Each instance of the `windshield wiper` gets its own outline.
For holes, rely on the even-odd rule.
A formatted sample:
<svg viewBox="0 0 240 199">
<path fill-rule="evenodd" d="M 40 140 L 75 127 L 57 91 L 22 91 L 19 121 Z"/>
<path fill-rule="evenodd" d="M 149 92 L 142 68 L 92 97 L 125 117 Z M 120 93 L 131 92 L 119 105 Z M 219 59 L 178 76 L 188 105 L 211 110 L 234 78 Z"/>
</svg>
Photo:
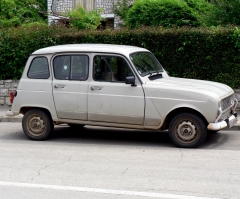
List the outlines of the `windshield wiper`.
<svg viewBox="0 0 240 199">
<path fill-rule="evenodd" d="M 153 71 L 149 71 L 147 72 L 151 75 L 149 76 L 157 75 L 162 71 L 159 70 L 155 70 Z"/>
<path fill-rule="evenodd" d="M 148 71 L 150 75 L 149 76 L 148 78 L 151 80 L 153 80 L 158 79 L 163 77 L 161 72 L 160 74 L 159 72 L 161 71 L 154 71 L 155 74 L 154 74 L 149 71 Z"/>
</svg>

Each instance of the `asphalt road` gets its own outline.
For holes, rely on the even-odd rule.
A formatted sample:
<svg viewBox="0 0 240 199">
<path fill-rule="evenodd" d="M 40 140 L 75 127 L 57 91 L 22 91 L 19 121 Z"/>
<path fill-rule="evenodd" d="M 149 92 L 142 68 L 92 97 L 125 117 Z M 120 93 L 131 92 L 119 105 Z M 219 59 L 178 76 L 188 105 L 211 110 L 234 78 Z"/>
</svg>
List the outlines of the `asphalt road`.
<svg viewBox="0 0 240 199">
<path fill-rule="evenodd" d="M 218 198 L 229 198 L 240 199 L 240 131 L 222 131 L 216 134 L 209 134 L 205 143 L 197 149 L 179 149 L 172 144 L 166 131 L 159 133 L 150 131 L 130 130 L 86 126 L 81 132 L 74 131 L 68 126 L 56 126 L 53 135 L 49 140 L 40 142 L 28 140 L 22 131 L 21 123 L 8 123 L 0 122 L 0 199 L 13 199 L 20 198 L 29 199 L 62 198 L 75 199 L 82 198 L 86 199 L 101 198 L 113 199 L 170 198 L 183 199 Z"/>
</svg>

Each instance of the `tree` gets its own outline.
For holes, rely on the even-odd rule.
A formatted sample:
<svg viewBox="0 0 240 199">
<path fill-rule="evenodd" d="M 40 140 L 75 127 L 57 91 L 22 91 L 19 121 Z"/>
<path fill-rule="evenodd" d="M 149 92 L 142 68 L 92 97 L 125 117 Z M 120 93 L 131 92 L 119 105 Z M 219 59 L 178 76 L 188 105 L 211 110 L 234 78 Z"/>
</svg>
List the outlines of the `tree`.
<svg viewBox="0 0 240 199">
<path fill-rule="evenodd" d="M 24 0 L 26 1 L 18 0 L 1 0 L 0 5 L 0 27 L 20 26 L 20 25 L 38 22 L 44 22 L 44 18 L 40 16 L 40 15 L 39 11 L 44 8 L 43 0 Z"/>
</svg>

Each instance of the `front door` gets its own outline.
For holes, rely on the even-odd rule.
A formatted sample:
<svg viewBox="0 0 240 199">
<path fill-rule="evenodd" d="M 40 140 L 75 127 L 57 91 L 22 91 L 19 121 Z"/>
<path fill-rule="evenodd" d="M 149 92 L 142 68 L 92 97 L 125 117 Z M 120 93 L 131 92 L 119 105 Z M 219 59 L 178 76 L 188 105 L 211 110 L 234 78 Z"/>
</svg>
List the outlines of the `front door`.
<svg viewBox="0 0 240 199">
<path fill-rule="evenodd" d="M 144 119 L 144 95 L 142 87 L 139 81 L 136 78 L 136 85 L 132 86 L 129 84 L 125 84 L 125 77 L 130 76 L 134 76 L 134 74 L 130 68 L 128 63 L 125 58 L 115 55 L 95 55 L 93 59 L 93 79 L 89 84 L 88 107 L 88 120 L 92 121 L 107 122 L 119 123 L 126 124 L 143 125 Z"/>
<path fill-rule="evenodd" d="M 89 56 L 85 54 L 62 54 L 54 57 L 53 62 L 53 69 L 54 73 L 53 84 L 53 94 L 55 105 L 56 111 L 59 118 L 75 119 L 82 120 L 87 120 L 87 96 L 89 83 L 88 79 L 89 67 Z"/>
</svg>

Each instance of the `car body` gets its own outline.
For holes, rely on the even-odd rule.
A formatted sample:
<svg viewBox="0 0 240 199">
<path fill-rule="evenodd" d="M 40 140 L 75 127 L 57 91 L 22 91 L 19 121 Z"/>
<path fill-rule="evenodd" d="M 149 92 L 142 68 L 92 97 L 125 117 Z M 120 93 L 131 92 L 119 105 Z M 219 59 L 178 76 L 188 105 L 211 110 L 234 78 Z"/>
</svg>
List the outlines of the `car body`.
<svg viewBox="0 0 240 199">
<path fill-rule="evenodd" d="M 237 119 L 235 111 L 238 102 L 234 98 L 232 89 L 228 86 L 220 83 L 201 80 L 170 77 L 152 53 L 146 49 L 133 46 L 102 44 L 71 44 L 48 47 L 40 49 L 32 53 L 27 62 L 13 100 L 12 108 L 8 111 L 7 115 L 23 114 L 23 128 L 26 135 L 32 140 L 42 140 L 47 138 L 53 130 L 53 125 L 65 123 L 80 130 L 82 125 L 93 125 L 126 128 L 164 130 L 168 129 L 171 140 L 179 147 L 197 147 L 204 141 L 208 131 L 217 131 L 224 128 L 233 126 Z"/>
</svg>

